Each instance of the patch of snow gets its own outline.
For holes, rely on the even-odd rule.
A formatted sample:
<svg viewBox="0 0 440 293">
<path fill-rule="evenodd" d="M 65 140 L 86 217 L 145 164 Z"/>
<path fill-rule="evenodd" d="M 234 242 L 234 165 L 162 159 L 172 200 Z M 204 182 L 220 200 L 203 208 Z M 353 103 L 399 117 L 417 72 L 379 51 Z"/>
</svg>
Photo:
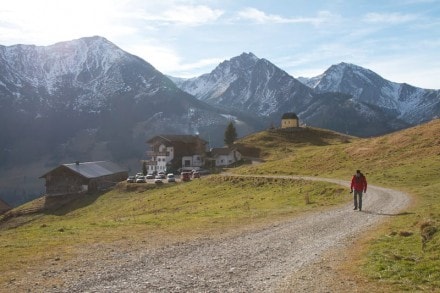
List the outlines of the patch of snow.
<svg viewBox="0 0 440 293">
<path fill-rule="evenodd" d="M 235 116 L 228 114 L 220 114 L 220 115 L 228 120 L 234 121 L 238 121 L 238 118 Z"/>
</svg>

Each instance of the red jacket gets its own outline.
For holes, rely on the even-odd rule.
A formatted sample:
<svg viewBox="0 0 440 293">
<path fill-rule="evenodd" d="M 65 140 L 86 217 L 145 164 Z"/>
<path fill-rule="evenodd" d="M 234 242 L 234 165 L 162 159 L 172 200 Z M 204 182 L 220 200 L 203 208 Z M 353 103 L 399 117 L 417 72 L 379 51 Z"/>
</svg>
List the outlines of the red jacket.
<svg viewBox="0 0 440 293">
<path fill-rule="evenodd" d="M 366 192 L 367 188 L 367 182 L 365 177 L 362 173 L 358 178 L 355 174 L 353 177 L 351 183 L 351 189 L 353 190 Z"/>
</svg>

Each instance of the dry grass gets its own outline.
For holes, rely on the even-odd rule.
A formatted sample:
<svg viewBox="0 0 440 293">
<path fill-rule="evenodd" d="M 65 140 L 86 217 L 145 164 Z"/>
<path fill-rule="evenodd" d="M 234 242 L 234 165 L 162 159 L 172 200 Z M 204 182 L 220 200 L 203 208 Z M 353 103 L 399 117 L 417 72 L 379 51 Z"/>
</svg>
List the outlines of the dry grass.
<svg viewBox="0 0 440 293">
<path fill-rule="evenodd" d="M 306 128 L 297 132 L 264 132 L 242 139 L 238 145 L 267 160 L 264 164 L 241 167 L 236 171 L 245 174 L 299 174 L 348 179 L 357 168 L 365 172 L 370 183 L 405 190 L 414 196 L 414 205 L 401 216 L 392 218 L 387 224 L 372 233 L 359 245 L 342 268 L 341 273 L 356 275 L 365 288 L 378 288 L 384 291 L 440 291 L 440 260 L 438 253 L 440 246 L 439 224 L 440 220 L 440 203 L 438 193 L 440 186 L 440 119 L 424 125 L 381 137 L 369 139 L 356 139 L 320 129 Z M 342 201 L 338 189 L 333 186 L 298 182 L 292 184 L 285 181 L 263 181 L 255 179 L 243 180 L 231 177 L 214 179 L 207 184 L 204 180 L 182 185 L 149 190 L 128 190 L 122 186 L 110 193 L 83 201 L 78 201 L 53 213 L 30 219 L 16 230 L 1 230 L 0 256 L 3 260 L 0 268 L 2 272 L 18 271 L 45 258 L 51 253 L 64 252 L 73 256 L 72 243 L 93 244 L 99 242 L 123 241 L 128 237 L 138 237 L 167 231 L 163 234 L 190 234 L 232 229 L 260 221 L 268 221 L 294 215 L 300 212 L 332 205 Z"/>
<path fill-rule="evenodd" d="M 362 264 L 360 268 L 353 267 L 354 259 L 349 259 L 343 270 L 355 275 L 359 273 L 377 288 L 384 286 L 391 291 L 440 291 L 440 258 L 438 254 L 440 247 L 439 225 L 440 221 L 440 201 L 438 196 L 440 188 L 440 118 L 423 125 L 380 137 L 368 139 L 353 139 L 351 143 L 336 143 L 320 146 L 308 143 L 293 143 L 288 146 L 273 147 L 269 150 L 265 143 L 258 144 L 258 140 L 252 141 L 254 147 L 260 148 L 261 153 L 271 154 L 282 153 L 282 156 L 271 155 L 269 162 L 259 165 L 245 166 L 236 171 L 245 174 L 302 174 L 344 179 L 348 180 L 356 169 L 361 169 L 367 176 L 369 183 L 399 189 L 410 193 L 414 198 L 414 204 L 402 216 L 393 218 L 384 228 L 372 233 L 370 240 L 360 248 L 357 256 Z M 290 154 L 283 151 L 290 148 Z"/>
<path fill-rule="evenodd" d="M 289 218 L 297 214 L 338 204 L 348 201 L 343 188 L 333 184 L 273 178 L 238 178 L 229 176 L 212 176 L 186 183 L 164 184 L 160 187 L 153 184 L 132 185 L 120 184 L 114 190 L 104 194 L 79 197 L 66 205 L 52 209 L 48 209 L 41 213 L 18 217 L 10 220 L 0 226 L 0 257 L 2 261 L 0 265 L 0 284 L 17 275 L 25 276 L 30 267 L 40 267 L 48 260 L 59 258 L 61 254 L 63 259 L 74 258 L 81 247 L 118 242 L 127 244 L 128 240 L 145 245 L 143 241 L 152 237 L 159 239 L 181 239 L 213 234 L 218 234 L 259 224 L 267 223 Z M 304 203 L 304 194 L 309 194 L 313 201 L 309 204 Z M 41 200 L 27 205 L 41 205 Z"/>
</svg>

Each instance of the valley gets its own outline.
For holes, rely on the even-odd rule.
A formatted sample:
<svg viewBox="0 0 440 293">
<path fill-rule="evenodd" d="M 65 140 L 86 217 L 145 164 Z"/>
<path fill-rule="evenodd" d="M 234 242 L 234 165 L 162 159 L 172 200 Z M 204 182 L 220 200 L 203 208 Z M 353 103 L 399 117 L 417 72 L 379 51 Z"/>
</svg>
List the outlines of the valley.
<svg viewBox="0 0 440 293">
<path fill-rule="evenodd" d="M 233 120 L 240 138 L 273 127 L 279 127 L 280 117 L 287 112 L 295 112 L 301 120 L 302 125 L 324 128 L 359 137 L 377 136 L 414 126 L 440 116 L 440 90 L 423 89 L 386 80 L 376 73 L 356 65 L 343 62 L 332 66 L 319 76 L 310 79 L 294 78 L 265 58 L 260 58 L 250 52 L 222 61 L 213 71 L 191 79 L 181 79 L 165 76 L 146 61 L 121 49 L 103 37 L 95 36 L 45 46 L 23 45 L 0 46 L 0 125 L 0 192 L 0 197 L 14 207 L 36 197 L 43 192 L 43 183 L 35 177 L 60 164 L 78 161 L 112 160 L 130 170 L 139 170 L 139 160 L 145 159 L 146 140 L 158 134 L 196 134 L 209 141 L 209 148 L 223 146 L 223 134 L 227 124 Z"/>
<path fill-rule="evenodd" d="M 249 52 L 223 61 L 210 72 L 190 79 L 167 77 L 146 61 L 121 49 L 103 37 L 95 36 L 44 46 L 24 45 L 0 46 L 0 198 L 14 207 L 11 213 L 0 215 L 0 292 L 23 291 L 60 292 L 83 291 L 150 291 L 258 290 L 284 292 L 311 289 L 318 291 L 329 288 L 336 292 L 344 289 L 345 284 L 356 287 L 359 292 L 384 291 L 439 291 L 440 206 L 439 202 L 440 174 L 440 91 L 389 81 L 369 69 L 343 62 L 333 65 L 320 75 L 310 78 L 295 78 L 266 59 Z M 148 149 L 147 140 L 157 135 L 186 134 L 199 136 L 208 142 L 208 148 L 224 146 L 224 129 L 231 121 L 236 126 L 239 138 L 231 146 L 240 151 L 246 159 L 241 166 L 186 183 L 132 185 L 122 182 L 112 189 L 50 204 L 44 194 L 44 182 L 39 177 L 60 164 L 78 161 L 114 161 L 133 174 L 140 171 Z M 347 182 L 358 168 L 365 174 L 370 187 L 365 196 L 365 209 L 361 212 L 353 211 Z M 280 119 L 286 113 L 296 113 L 300 127 L 280 130 Z M 320 279 L 315 276 L 317 270 L 323 273 Z"/>
</svg>

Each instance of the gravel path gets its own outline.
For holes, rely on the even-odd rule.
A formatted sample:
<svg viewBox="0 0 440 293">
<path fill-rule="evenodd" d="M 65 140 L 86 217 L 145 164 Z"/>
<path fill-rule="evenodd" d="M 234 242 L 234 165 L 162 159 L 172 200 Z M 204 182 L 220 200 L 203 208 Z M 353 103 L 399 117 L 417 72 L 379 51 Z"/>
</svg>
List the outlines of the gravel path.
<svg viewBox="0 0 440 293">
<path fill-rule="evenodd" d="M 45 292 L 277 292 L 285 290 L 287 282 L 292 282 L 292 276 L 317 262 L 330 251 L 349 245 L 351 239 L 389 216 L 395 215 L 409 205 L 409 197 L 398 191 L 372 186 L 368 190 L 364 197 L 363 212 L 353 211 L 351 203 L 328 210 L 306 214 L 271 226 L 224 237 L 199 239 L 152 249 L 138 249 L 132 252 L 128 249 L 124 252 L 117 250 L 105 254 L 106 258 L 83 262 L 80 275 L 77 268 L 71 271 L 67 267 L 59 278 L 64 278 L 62 287 L 45 288 Z M 286 287 L 291 291 L 307 290 L 317 292 L 330 292 L 325 290 L 326 286 L 317 274 L 316 278 L 304 278 L 297 287 L 291 285 Z M 273 176 L 278 177 L 326 181 L 349 186 L 346 181 L 319 178 L 284 176 Z"/>
</svg>

